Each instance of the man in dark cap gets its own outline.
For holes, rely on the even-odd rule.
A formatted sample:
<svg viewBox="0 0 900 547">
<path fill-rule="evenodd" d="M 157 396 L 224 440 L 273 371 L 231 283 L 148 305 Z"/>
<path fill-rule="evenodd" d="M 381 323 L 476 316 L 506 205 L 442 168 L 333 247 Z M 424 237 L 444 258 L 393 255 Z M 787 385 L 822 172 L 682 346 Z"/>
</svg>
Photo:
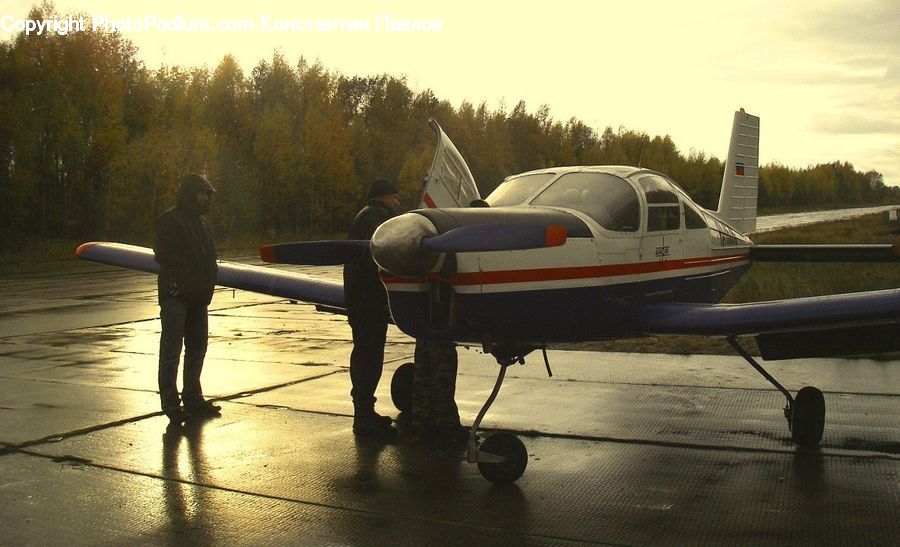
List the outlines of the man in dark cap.
<svg viewBox="0 0 900 547">
<path fill-rule="evenodd" d="M 359 436 L 388 438 L 395 434 L 391 417 L 378 415 L 373 408 L 376 400 L 374 394 L 381 377 L 383 368 L 384 350 L 389 314 L 385 289 L 378 276 L 378 268 L 368 251 L 346 264 L 343 271 L 345 297 L 354 344 L 350 360 L 351 394 L 354 406 L 353 432 Z M 386 180 L 378 179 L 371 184 L 368 194 L 368 203 L 355 217 L 348 238 L 356 240 L 369 240 L 378 226 L 395 215 L 399 205 L 397 188 Z"/>
<path fill-rule="evenodd" d="M 203 216 L 208 210 L 214 188 L 203 175 L 189 174 L 181 178 L 176 205 L 162 212 L 157 222 L 154 244 L 154 257 L 160 268 L 158 279 L 158 294 L 162 329 L 161 333 L 158 378 L 161 408 L 173 424 L 179 424 L 191 417 L 205 417 L 218 415 L 221 407 L 203 398 L 200 377 L 207 348 L 208 334 L 207 306 L 211 301 L 217 277 L 217 258 L 211 229 Z M 177 387 L 177 373 L 182 350 L 184 345 L 183 387 L 180 399 Z"/>
</svg>

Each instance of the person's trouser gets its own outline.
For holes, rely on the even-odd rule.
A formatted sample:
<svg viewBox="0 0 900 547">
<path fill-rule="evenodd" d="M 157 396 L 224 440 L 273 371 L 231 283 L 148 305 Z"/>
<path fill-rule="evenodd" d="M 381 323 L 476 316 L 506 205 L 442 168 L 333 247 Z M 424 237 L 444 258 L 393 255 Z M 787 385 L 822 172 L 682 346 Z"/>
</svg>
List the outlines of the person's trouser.
<svg viewBox="0 0 900 547">
<path fill-rule="evenodd" d="M 364 412 L 374 411 L 375 391 L 382 375 L 387 326 L 383 313 L 375 317 L 355 316 L 350 318 L 353 341 L 353 348 L 350 359 L 351 396 L 356 410 Z"/>
<path fill-rule="evenodd" d="M 184 347 L 184 358 L 182 398 L 186 405 L 196 404 L 203 401 L 200 378 L 208 343 L 208 321 L 207 306 L 203 304 L 190 304 L 182 298 L 173 297 L 163 299 L 160 303 L 160 314 L 162 326 L 160 341 L 158 381 L 162 411 L 167 412 L 175 411 L 180 404 L 177 382 L 177 376 L 182 347 Z"/>
<path fill-rule="evenodd" d="M 417 340 L 415 350 L 412 414 L 412 423 L 414 427 L 435 427 L 439 428 L 460 426 L 458 408 L 455 402 L 455 392 L 458 364 L 458 358 L 455 345 L 451 343 Z"/>
</svg>

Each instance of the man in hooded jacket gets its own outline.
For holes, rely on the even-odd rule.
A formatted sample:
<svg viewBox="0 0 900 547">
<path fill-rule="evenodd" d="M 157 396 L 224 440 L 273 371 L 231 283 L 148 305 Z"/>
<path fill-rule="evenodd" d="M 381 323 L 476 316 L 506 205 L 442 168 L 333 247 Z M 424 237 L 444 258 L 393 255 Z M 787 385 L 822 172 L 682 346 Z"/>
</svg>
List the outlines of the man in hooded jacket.
<svg viewBox="0 0 900 547">
<path fill-rule="evenodd" d="M 395 433 L 391 417 L 378 415 L 373 408 L 376 400 L 374 394 L 382 374 L 384 351 L 389 314 L 386 293 L 378 275 L 378 268 L 368 251 L 345 265 L 343 274 L 345 295 L 353 340 L 353 348 L 350 360 L 351 394 L 354 406 L 353 432 L 358 436 L 381 437 L 392 437 Z M 355 217 L 348 238 L 355 240 L 369 240 L 377 228 L 385 221 L 394 216 L 399 205 L 397 189 L 387 181 L 379 179 L 371 184 L 368 194 L 368 203 Z"/>
<path fill-rule="evenodd" d="M 220 407 L 204 399 L 200 379 L 208 342 L 208 323 L 207 306 L 211 301 L 217 277 L 217 258 L 211 229 L 203 216 L 208 210 L 211 198 L 215 190 L 206 178 L 197 174 L 188 174 L 181 179 L 178 193 L 177 204 L 163 212 L 158 219 L 154 243 L 154 257 L 160 268 L 158 279 L 158 294 L 162 327 L 160 342 L 158 381 L 162 409 L 173 424 L 181 423 L 190 417 L 214 416 L 220 413 Z M 183 387 L 180 399 L 177 387 L 177 374 L 183 345 L 184 349 Z"/>
</svg>

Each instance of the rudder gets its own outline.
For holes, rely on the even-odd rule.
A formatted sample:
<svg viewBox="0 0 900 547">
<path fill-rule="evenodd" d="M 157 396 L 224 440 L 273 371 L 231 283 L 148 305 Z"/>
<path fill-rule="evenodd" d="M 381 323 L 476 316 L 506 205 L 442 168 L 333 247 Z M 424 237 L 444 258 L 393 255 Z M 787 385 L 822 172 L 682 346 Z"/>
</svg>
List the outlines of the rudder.
<svg viewBox="0 0 900 547">
<path fill-rule="evenodd" d="M 735 112 L 731 137 L 717 212 L 717 216 L 744 234 L 753 232 L 756 228 L 759 166 L 759 117 L 747 113 L 742 109 Z"/>
</svg>

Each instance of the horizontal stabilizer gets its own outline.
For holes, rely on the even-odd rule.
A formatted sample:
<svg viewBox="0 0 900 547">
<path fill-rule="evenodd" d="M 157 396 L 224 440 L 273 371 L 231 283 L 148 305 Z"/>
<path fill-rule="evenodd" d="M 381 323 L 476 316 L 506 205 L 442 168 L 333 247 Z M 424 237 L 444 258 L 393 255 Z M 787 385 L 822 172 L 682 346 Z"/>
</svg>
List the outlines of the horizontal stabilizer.
<svg viewBox="0 0 900 547">
<path fill-rule="evenodd" d="M 421 239 L 421 247 L 426 250 L 440 252 L 484 252 L 535 249 L 564 245 L 567 239 L 567 232 L 565 227 L 558 225 L 543 226 L 539 225 L 474 225 L 455 228 L 440 235 Z"/>
<path fill-rule="evenodd" d="M 889 262 L 900 261 L 900 249 L 897 245 L 881 244 L 830 245 L 754 245 L 750 250 L 752 260 L 768 262 Z"/>
<path fill-rule="evenodd" d="M 326 241 L 299 242 L 267 245 L 260 248 L 260 257 L 264 262 L 273 263 L 303 265 L 337 265 L 344 264 L 363 254 L 369 247 L 369 240 L 335 240 Z"/>
</svg>

